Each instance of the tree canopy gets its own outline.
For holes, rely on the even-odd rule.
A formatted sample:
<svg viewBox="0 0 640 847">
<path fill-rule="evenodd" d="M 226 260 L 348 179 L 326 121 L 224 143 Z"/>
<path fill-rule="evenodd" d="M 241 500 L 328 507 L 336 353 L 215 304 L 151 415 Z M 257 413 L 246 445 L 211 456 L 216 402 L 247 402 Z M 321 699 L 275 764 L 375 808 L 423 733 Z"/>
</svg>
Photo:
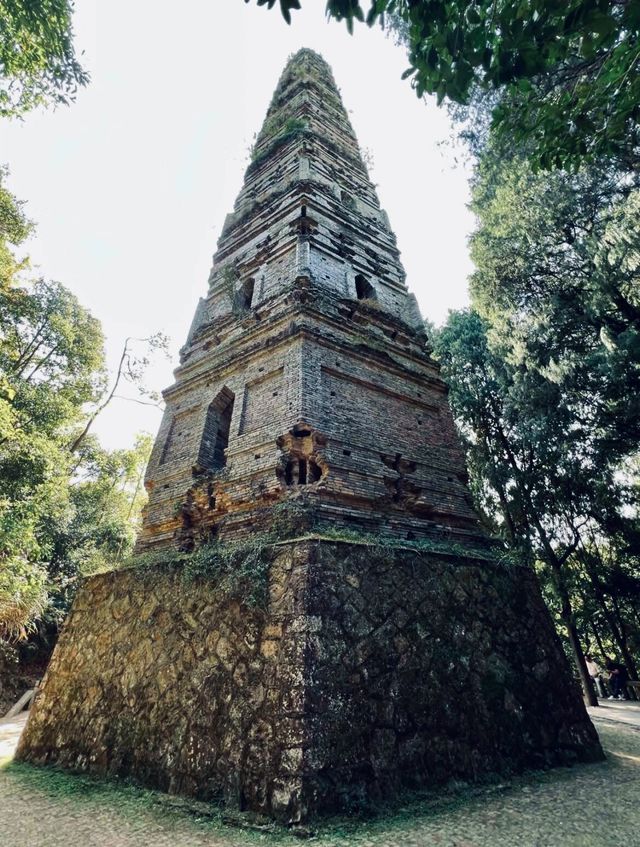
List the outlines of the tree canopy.
<svg viewBox="0 0 640 847">
<path fill-rule="evenodd" d="M 492 121 L 497 134 L 508 146 L 523 145 L 536 165 L 545 168 L 578 166 L 582 161 L 604 155 L 616 157 L 630 168 L 636 167 L 640 136 L 640 5 L 632 0 L 567 0 L 564 4 L 547 0 L 481 0 L 449 2 L 442 0 L 373 0 L 368 4 L 353 0 L 327 0 L 327 15 L 345 21 L 351 32 L 355 21 L 389 23 L 398 30 L 408 49 L 409 67 L 404 77 L 410 77 L 417 95 L 434 94 L 438 100 L 466 104 L 486 91 L 498 94 L 492 104 Z M 300 8 L 299 0 L 279 0 L 282 13 L 289 22 L 291 10 Z M 275 6 L 275 0 L 257 0 L 259 5 Z"/>
<path fill-rule="evenodd" d="M 596 637 L 620 654 L 633 672 L 638 661 L 637 598 L 640 540 L 640 517 L 637 506 L 640 429 L 640 192 L 633 182 L 608 162 L 576 172 L 535 173 L 525 156 L 501 157 L 489 142 L 476 165 L 472 207 L 479 223 L 470 245 L 475 268 L 471 279 L 472 311 L 452 313 L 445 327 L 436 334 L 435 349 L 451 387 L 451 405 L 466 446 L 474 497 L 491 531 L 539 567 L 549 604 L 556 611 L 588 691 L 582 648 Z"/>
<path fill-rule="evenodd" d="M 39 105 L 66 103 L 73 99 L 79 87 L 87 84 L 88 76 L 76 58 L 73 40 L 72 24 L 73 4 L 70 0 L 4 0 L 0 6 L 0 116 L 18 116 Z"/>
<path fill-rule="evenodd" d="M 98 568 L 117 565 L 131 552 L 144 496 L 142 477 L 150 447 L 150 437 L 140 437 L 132 450 L 105 451 L 88 431 L 92 422 L 115 392 L 105 367 L 102 328 L 98 322 L 61 283 L 28 277 L 28 260 L 15 256 L 32 229 L 19 203 L 0 180 L 0 640 L 22 635 L 27 627 L 43 619 L 59 622 L 71 599 L 77 578 Z M 146 357 L 134 355 L 125 344 L 122 360 L 129 368 L 127 375 L 139 382 Z"/>
</svg>

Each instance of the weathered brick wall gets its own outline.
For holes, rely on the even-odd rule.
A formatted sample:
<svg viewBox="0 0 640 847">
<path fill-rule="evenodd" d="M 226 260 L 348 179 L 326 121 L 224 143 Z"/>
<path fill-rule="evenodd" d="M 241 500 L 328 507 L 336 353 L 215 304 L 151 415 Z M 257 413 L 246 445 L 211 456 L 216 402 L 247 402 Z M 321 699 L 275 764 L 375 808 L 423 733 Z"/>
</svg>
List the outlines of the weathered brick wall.
<svg viewBox="0 0 640 847">
<path fill-rule="evenodd" d="M 81 588 L 30 717 L 18 753 L 20 759 L 103 774 L 127 775 L 151 786 L 206 799 L 223 798 L 231 805 L 263 811 L 289 821 L 394 797 L 401 789 L 524 769 L 601 758 L 601 750 L 532 575 L 525 569 L 393 548 L 382 550 L 353 544 L 303 540 L 278 547 L 270 569 L 268 611 L 259 612 L 222 597 L 215 584 L 204 579 L 185 585 L 177 573 L 161 569 L 144 575 L 128 570 L 92 577 Z"/>
<path fill-rule="evenodd" d="M 317 498 L 324 519 L 358 528 L 366 528 L 406 537 L 452 533 L 461 539 L 478 537 L 477 520 L 470 503 L 463 457 L 436 365 L 424 355 L 424 337 L 379 308 L 345 298 L 333 299 L 320 287 L 304 280 L 260 309 L 259 319 L 250 316 L 240 328 L 230 322 L 229 337 L 210 349 L 206 331 L 195 341 L 202 351 L 189 357 L 178 373 L 176 385 L 166 392 L 167 410 L 148 469 L 149 498 L 140 548 L 173 542 L 182 524 L 181 510 L 192 488 L 202 484 L 199 462 L 209 405 L 223 389 L 235 395 L 224 474 L 211 480 L 216 493 L 202 518 L 209 530 L 229 534 L 248 529 L 251 514 L 294 494 L 281 471 L 290 456 L 285 448 L 295 427 L 316 430 L 323 446 L 312 458 L 324 465 L 322 479 L 308 484 L 305 493 Z"/>
<path fill-rule="evenodd" d="M 463 460 L 435 363 L 429 358 L 416 300 L 408 291 L 396 241 L 361 158 L 357 142 L 326 62 L 309 51 L 301 51 L 288 65 L 276 91 L 232 215 L 227 217 L 210 276 L 208 297 L 200 302 L 173 386 L 165 392 L 167 408 L 147 472 L 149 500 L 138 550 L 181 543 L 197 524 L 200 538 L 212 533 L 227 537 L 248 532 L 255 513 L 279 500 L 298 495 L 286 468 L 296 461 L 323 467 L 307 484 L 325 520 L 362 528 L 377 528 L 399 536 L 455 534 L 461 539 L 477 537 L 477 522 L 467 498 Z M 209 479 L 210 493 L 203 497 L 203 442 L 217 435 L 206 431 L 207 409 L 223 388 L 235 395 L 224 470 Z M 315 455 L 298 457 L 294 431 L 311 427 L 317 431 Z M 305 119 L 305 129 L 278 141 L 288 122 Z M 384 465 L 386 454 L 402 457 L 402 475 Z M 250 307 L 243 307 L 241 294 L 249 284 L 254 289 Z M 358 299 L 356 277 L 363 276 L 367 299 Z M 414 463 L 411 480 L 404 472 Z"/>
</svg>

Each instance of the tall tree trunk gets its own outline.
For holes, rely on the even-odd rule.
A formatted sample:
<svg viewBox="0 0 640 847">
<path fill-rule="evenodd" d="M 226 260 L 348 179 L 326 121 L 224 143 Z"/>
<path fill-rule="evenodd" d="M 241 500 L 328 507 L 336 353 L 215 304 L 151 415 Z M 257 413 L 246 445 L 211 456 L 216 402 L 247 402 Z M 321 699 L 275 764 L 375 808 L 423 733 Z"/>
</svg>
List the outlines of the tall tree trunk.
<svg viewBox="0 0 640 847">
<path fill-rule="evenodd" d="M 535 506 L 528 486 L 523 479 L 520 467 L 505 433 L 499 427 L 498 435 L 506 454 L 518 487 L 528 508 L 523 511 L 527 528 L 531 525 L 537 534 L 544 552 L 543 556 L 551 567 L 561 605 L 561 617 L 567 629 L 573 656 L 583 690 L 583 694 L 586 705 L 596 707 L 598 703 L 592 680 L 588 673 L 584 654 L 575 622 L 568 589 L 564 577 L 564 564 L 579 545 L 580 537 L 575 527 L 571 527 L 576 537 L 574 542 L 566 548 L 562 556 L 557 554 L 545 529 L 542 519 Z"/>
<path fill-rule="evenodd" d="M 625 663 L 630 674 L 633 679 L 637 679 L 637 668 L 628 646 L 627 631 L 626 625 L 616 596 L 612 593 L 611 597 L 615 615 L 617 620 L 620 637 L 619 647 Z"/>
<path fill-rule="evenodd" d="M 614 640 L 630 673 L 633 678 L 637 678 L 637 669 L 634 661 L 629 651 L 626 639 L 618 626 L 614 615 L 609 608 L 607 604 L 602 585 L 598 576 L 591 567 L 586 566 L 586 571 L 594 590 L 594 594 L 599 603 L 608 625 Z"/>
<path fill-rule="evenodd" d="M 595 622 L 591 619 L 590 624 L 593 634 L 598 647 L 601 660 L 607 655 L 598 629 L 595 624 Z"/>
<path fill-rule="evenodd" d="M 582 687 L 585 704 L 589 706 L 598 706 L 598 702 L 592 681 L 586 666 L 586 662 L 575 623 L 569 593 L 565 582 L 561 564 L 557 563 L 552 564 L 556 588 L 561 604 L 561 617 L 567 629 L 572 653 Z"/>
</svg>

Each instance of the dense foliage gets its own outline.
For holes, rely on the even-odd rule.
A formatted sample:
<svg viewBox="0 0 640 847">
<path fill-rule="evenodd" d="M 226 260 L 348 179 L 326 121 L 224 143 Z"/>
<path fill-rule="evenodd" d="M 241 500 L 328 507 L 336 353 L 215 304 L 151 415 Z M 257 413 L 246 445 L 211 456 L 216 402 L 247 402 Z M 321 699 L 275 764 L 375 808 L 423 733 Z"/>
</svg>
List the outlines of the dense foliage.
<svg viewBox="0 0 640 847">
<path fill-rule="evenodd" d="M 581 673 L 585 677 L 583 650 L 588 645 L 618 653 L 635 674 L 639 647 L 640 527 L 637 506 L 640 416 L 640 194 L 632 181 L 607 162 L 577 172 L 534 173 L 526 159 L 497 157 L 490 144 L 483 151 L 476 170 L 472 204 L 479 223 L 470 248 L 476 269 L 471 280 L 473 311 L 452 313 L 436 340 L 436 350 L 451 385 L 451 403 L 466 444 L 475 498 L 490 528 L 539 566 L 549 604 L 557 613 Z"/>
<path fill-rule="evenodd" d="M 445 2 L 441 0 L 370 0 L 369 4 L 353 0 L 327 0 L 327 15 L 345 21 L 352 32 L 354 21 L 385 22 L 397 31 L 408 48 L 409 68 L 406 73 L 420 98 L 426 92 L 457 103 L 468 103 L 489 91 L 497 94 L 492 103 L 492 118 L 496 135 L 507 147 L 525 147 L 535 165 L 545 167 L 577 167 L 584 159 L 614 155 L 628 167 L 635 167 L 640 139 L 640 5 L 632 0 L 568 0 L 562 4 L 545 0 L 474 0 L 470 2 Z M 289 22 L 291 9 L 301 8 L 298 0 L 280 0 L 281 11 Z M 276 0 L 258 0 L 258 5 L 274 6 Z"/>
<path fill-rule="evenodd" d="M 76 59 L 72 35 L 72 22 L 73 4 L 68 0 L 4 0 L 0 5 L 0 116 L 20 115 L 38 105 L 66 103 L 73 99 L 79 86 L 85 85 L 89 78 Z"/>
<path fill-rule="evenodd" d="M 49 620 L 55 623 L 67 608 L 78 576 L 123 560 L 131 549 L 143 499 L 142 474 L 150 447 L 150 438 L 140 438 L 132 450 L 105 452 L 88 432 L 87 424 L 110 395 L 104 361 L 102 330 L 99 323 L 62 284 L 26 276 L 27 262 L 16 254 L 32 229 L 19 204 L 0 181 L 0 638 L 15 638 L 38 621 Z"/>
</svg>

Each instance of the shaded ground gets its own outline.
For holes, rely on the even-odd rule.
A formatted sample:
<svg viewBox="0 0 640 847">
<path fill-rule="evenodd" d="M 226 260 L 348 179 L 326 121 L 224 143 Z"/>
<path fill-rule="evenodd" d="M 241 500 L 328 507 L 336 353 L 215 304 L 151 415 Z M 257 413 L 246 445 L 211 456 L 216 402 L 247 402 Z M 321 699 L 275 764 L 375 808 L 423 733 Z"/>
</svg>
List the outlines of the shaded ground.
<svg viewBox="0 0 640 847">
<path fill-rule="evenodd" d="M 318 828 L 309 843 L 331 847 L 354 845 L 365 847 L 514 847 L 596 847 L 640 844 L 640 704 L 603 701 L 602 707 L 591 711 L 609 759 L 604 763 L 526 775 L 512 782 L 478 789 L 461 788 L 444 794 L 419 797 L 391 813 L 369 821 L 332 821 Z M 239 847 L 258 843 L 278 845 L 300 844 L 300 840 L 281 830 L 273 832 L 244 831 L 225 823 L 220 814 L 203 805 L 132 787 L 7 762 L 0 772 L 0 842 L 15 847 L 121 847 Z M 22 715 L 19 720 L 0 722 L 0 759 L 12 752 L 25 719 Z"/>
</svg>

